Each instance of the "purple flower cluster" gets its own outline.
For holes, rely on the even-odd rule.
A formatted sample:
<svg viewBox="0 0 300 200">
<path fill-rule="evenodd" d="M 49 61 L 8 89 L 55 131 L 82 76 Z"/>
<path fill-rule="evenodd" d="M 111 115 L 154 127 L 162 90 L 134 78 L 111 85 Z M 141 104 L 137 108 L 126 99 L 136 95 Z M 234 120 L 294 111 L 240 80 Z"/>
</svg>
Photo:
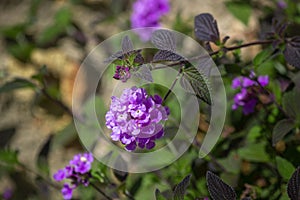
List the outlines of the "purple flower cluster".
<svg viewBox="0 0 300 200">
<path fill-rule="evenodd" d="M 66 167 L 57 171 L 53 176 L 53 178 L 57 181 L 61 181 L 65 179 L 69 179 L 71 180 L 71 184 L 65 183 L 61 191 L 64 198 L 65 199 L 70 199 L 72 198 L 72 194 L 74 189 L 81 184 L 85 186 L 89 186 L 89 179 L 91 176 L 90 172 L 92 163 L 94 159 L 91 153 L 85 153 L 83 154 L 78 154 L 73 157 L 73 158 Z"/>
<path fill-rule="evenodd" d="M 133 5 L 133 11 L 131 17 L 131 24 L 132 28 L 154 27 L 160 27 L 160 23 L 159 22 L 162 16 L 169 12 L 170 8 L 170 6 L 168 0 L 137 0 Z M 145 30 L 138 30 L 137 32 L 142 40 L 145 41 L 149 40 L 151 35 L 151 31 Z"/>
<path fill-rule="evenodd" d="M 130 72 L 130 68 L 129 67 L 121 66 L 116 66 L 116 70 L 114 76 L 112 77 L 118 80 L 121 80 L 122 82 L 126 82 L 131 76 Z"/>
<path fill-rule="evenodd" d="M 235 89 L 240 89 L 240 92 L 235 95 L 234 98 L 234 104 L 232 105 L 232 109 L 235 110 L 239 107 L 243 107 L 243 113 L 246 115 L 253 113 L 258 102 L 258 96 L 262 91 L 261 92 L 261 87 L 263 87 L 267 86 L 269 82 L 269 78 L 266 74 L 266 76 L 258 76 L 257 80 L 254 80 L 255 76 L 256 75 L 252 72 L 250 76 L 250 78 L 242 76 L 234 78 L 232 82 L 232 88 Z"/>
<path fill-rule="evenodd" d="M 111 101 L 110 110 L 106 114 L 106 126 L 112 130 L 111 137 L 113 141 L 121 141 L 127 151 L 131 151 L 135 150 L 137 146 L 142 149 L 146 147 L 148 149 L 152 149 L 155 145 L 155 140 L 160 138 L 164 135 L 163 127 L 162 123 L 168 119 L 169 111 L 168 107 L 164 107 L 162 104 L 162 99 L 159 95 L 149 96 L 146 91 L 146 90 L 142 88 L 132 87 L 132 88 L 124 90 L 120 98 L 113 96 L 111 97 Z"/>
</svg>

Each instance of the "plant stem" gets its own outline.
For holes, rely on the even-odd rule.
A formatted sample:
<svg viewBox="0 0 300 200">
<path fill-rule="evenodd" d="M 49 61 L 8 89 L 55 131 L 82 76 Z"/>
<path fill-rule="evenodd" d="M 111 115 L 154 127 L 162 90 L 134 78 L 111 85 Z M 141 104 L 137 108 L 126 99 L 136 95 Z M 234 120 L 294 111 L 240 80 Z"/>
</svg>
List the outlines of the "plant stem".
<svg viewBox="0 0 300 200">
<path fill-rule="evenodd" d="M 103 191 L 99 188 L 93 183 L 91 181 L 90 185 L 95 189 L 102 195 L 107 199 L 110 200 L 114 200 L 106 194 L 105 193 L 104 191 Z"/>
<path fill-rule="evenodd" d="M 181 72 L 182 74 L 182 69 L 180 69 L 176 77 L 171 86 L 166 94 L 163 99 L 164 102 L 170 94 L 171 94 L 172 90 L 174 87 L 176 83 L 180 77 Z"/>
</svg>

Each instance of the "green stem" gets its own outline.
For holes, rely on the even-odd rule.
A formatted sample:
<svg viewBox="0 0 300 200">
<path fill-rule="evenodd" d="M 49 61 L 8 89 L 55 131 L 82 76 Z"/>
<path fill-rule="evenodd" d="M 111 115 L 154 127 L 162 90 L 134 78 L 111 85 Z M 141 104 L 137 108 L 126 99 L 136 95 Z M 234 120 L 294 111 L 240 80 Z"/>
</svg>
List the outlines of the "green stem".
<svg viewBox="0 0 300 200">
<path fill-rule="evenodd" d="M 166 94 L 163 99 L 163 101 L 165 101 L 171 93 L 175 85 L 180 77 L 180 75 L 182 72 L 182 68 L 181 68 L 178 73 L 176 77 L 171 86 Z"/>
<path fill-rule="evenodd" d="M 93 183 L 91 181 L 90 185 L 95 189 L 103 196 L 108 200 L 114 200 L 106 194 L 105 193 L 104 191 L 103 191 L 99 188 Z"/>
</svg>

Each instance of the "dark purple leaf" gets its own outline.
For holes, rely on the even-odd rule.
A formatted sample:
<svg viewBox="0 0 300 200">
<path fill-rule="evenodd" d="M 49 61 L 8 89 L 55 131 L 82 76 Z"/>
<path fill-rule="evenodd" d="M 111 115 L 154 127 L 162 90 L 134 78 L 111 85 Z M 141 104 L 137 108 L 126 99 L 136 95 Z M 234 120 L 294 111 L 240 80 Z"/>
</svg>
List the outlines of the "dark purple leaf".
<svg viewBox="0 0 300 200">
<path fill-rule="evenodd" d="M 285 49 L 283 52 L 285 58 L 287 62 L 291 65 L 295 67 L 300 68 L 300 36 L 295 36 L 287 41 Z"/>
<path fill-rule="evenodd" d="M 191 175 L 186 176 L 175 188 L 174 191 L 174 200 L 184 200 L 184 196 L 187 188 L 190 183 L 190 181 Z"/>
<path fill-rule="evenodd" d="M 213 172 L 208 171 L 206 176 L 208 189 L 209 192 L 211 197 L 214 199 L 212 200 L 236 200 L 236 194 L 232 187 L 223 182 L 219 177 L 212 173 Z"/>
<path fill-rule="evenodd" d="M 144 59 L 141 53 L 139 52 L 138 52 L 134 60 L 134 63 L 143 64 L 144 63 Z"/>
<path fill-rule="evenodd" d="M 300 167 L 298 167 L 294 173 L 292 175 L 288 182 L 287 187 L 287 191 L 288 195 L 291 200 L 300 200 Z"/>
<path fill-rule="evenodd" d="M 147 65 L 142 65 L 138 70 L 133 72 L 132 74 L 133 76 L 146 81 L 149 82 L 153 82 L 152 74 L 151 71 Z"/>
<path fill-rule="evenodd" d="M 209 93 L 208 81 L 204 81 L 206 80 L 202 74 L 200 74 L 198 70 L 194 67 L 190 67 L 186 69 L 185 69 L 181 78 L 180 81 L 181 86 L 187 91 L 191 93 L 196 95 L 197 97 L 205 102 L 209 105 L 211 105 L 210 92 Z"/>
<path fill-rule="evenodd" d="M 154 55 L 153 60 L 154 61 L 184 61 L 185 59 L 181 56 L 171 51 L 165 50 L 160 50 Z"/>
<path fill-rule="evenodd" d="M 195 17 L 194 21 L 195 31 L 195 35 L 199 40 L 204 41 L 208 41 L 216 43 L 220 40 L 218 26 L 217 27 L 217 22 L 213 17 L 212 15 L 207 13 L 203 13 Z"/>
<path fill-rule="evenodd" d="M 290 119 L 285 119 L 278 121 L 275 126 L 273 130 L 272 137 L 272 141 L 274 146 L 278 141 L 279 141 L 284 138 L 285 135 L 289 132 L 295 127 L 295 123 L 294 120 Z"/>
<path fill-rule="evenodd" d="M 117 51 L 117 52 L 113 54 L 103 62 L 106 63 L 110 63 L 116 60 L 116 59 L 120 59 L 120 61 L 123 57 L 123 52 L 121 51 Z"/>
<path fill-rule="evenodd" d="M 124 54 L 131 52 L 134 50 L 133 44 L 129 37 L 126 35 L 122 40 L 122 50 Z"/>
<path fill-rule="evenodd" d="M 272 22 L 272 28 L 273 33 L 277 34 L 278 36 L 283 37 L 286 30 L 288 26 L 289 25 L 285 22 L 279 21 L 275 19 Z"/>
<path fill-rule="evenodd" d="M 161 50 L 169 50 L 175 52 L 176 48 L 176 41 L 174 36 L 172 32 L 168 30 L 160 29 L 161 30 L 157 30 L 152 34 L 151 39 L 152 44 L 157 48 Z"/>
</svg>

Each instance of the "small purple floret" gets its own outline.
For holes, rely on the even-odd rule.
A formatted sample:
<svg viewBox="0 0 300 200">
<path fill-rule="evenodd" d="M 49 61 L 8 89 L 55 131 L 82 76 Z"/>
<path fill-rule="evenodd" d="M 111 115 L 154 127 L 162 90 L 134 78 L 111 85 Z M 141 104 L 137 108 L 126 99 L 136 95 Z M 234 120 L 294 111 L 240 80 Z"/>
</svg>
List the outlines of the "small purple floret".
<svg viewBox="0 0 300 200">
<path fill-rule="evenodd" d="M 71 188 L 68 184 L 64 184 L 64 185 L 61 191 L 64 199 L 67 200 L 72 199 L 73 188 Z"/>
</svg>

